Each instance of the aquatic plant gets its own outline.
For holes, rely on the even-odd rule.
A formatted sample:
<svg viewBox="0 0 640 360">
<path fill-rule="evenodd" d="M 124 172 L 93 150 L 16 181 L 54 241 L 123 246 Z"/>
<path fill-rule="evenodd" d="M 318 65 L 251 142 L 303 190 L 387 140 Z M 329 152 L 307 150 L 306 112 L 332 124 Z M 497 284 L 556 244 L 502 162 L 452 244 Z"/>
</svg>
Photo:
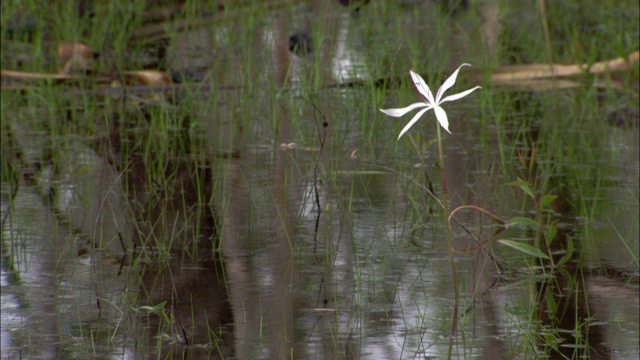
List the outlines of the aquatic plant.
<svg viewBox="0 0 640 360">
<path fill-rule="evenodd" d="M 471 66 L 465 63 L 461 65 L 453 73 L 439 88 L 435 98 L 426 83 L 421 76 L 410 70 L 410 74 L 416 89 L 422 101 L 403 108 L 387 109 L 379 109 L 384 113 L 390 116 L 396 117 L 400 117 L 413 110 L 418 108 L 422 108 L 409 122 L 402 130 L 399 135 L 398 139 L 414 124 L 418 121 L 420 117 L 430 109 L 434 109 L 435 114 L 438 122 L 437 132 L 442 192 L 442 203 L 444 210 L 444 215 L 446 234 L 448 252 L 453 281 L 455 303 L 452 321 L 452 326 L 447 359 L 451 358 L 453 345 L 457 324 L 459 301 L 459 294 L 455 264 L 453 254 L 447 197 L 447 191 L 440 126 L 450 133 L 448 117 L 441 105 L 446 102 L 458 100 L 481 88 L 480 85 L 457 94 L 442 98 L 443 94 L 455 84 L 459 70 L 464 66 Z"/>
</svg>

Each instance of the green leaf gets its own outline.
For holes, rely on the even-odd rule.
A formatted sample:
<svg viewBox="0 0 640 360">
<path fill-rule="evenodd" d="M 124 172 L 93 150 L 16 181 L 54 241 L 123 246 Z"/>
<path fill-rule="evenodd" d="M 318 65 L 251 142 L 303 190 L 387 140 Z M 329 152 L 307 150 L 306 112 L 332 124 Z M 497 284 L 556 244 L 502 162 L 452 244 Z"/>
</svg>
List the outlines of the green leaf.
<svg viewBox="0 0 640 360">
<path fill-rule="evenodd" d="M 560 259 L 556 265 L 556 266 L 560 266 L 568 262 L 573 257 L 574 249 L 574 245 L 573 241 L 571 237 L 567 237 L 567 253 Z"/>
<path fill-rule="evenodd" d="M 556 225 L 552 224 L 548 227 L 547 232 L 547 244 L 550 245 L 552 245 L 551 244 L 555 238 L 557 233 L 557 229 Z"/>
<path fill-rule="evenodd" d="M 529 183 L 519 178 L 516 180 L 512 181 L 508 183 L 507 184 L 507 185 L 512 186 L 521 186 L 525 185 L 528 186 L 529 184 Z"/>
<path fill-rule="evenodd" d="M 547 255 L 537 248 L 530 245 L 518 241 L 508 240 L 498 240 L 499 243 L 506 245 L 524 253 L 538 258 L 547 259 L 548 261 L 549 257 Z"/>
<path fill-rule="evenodd" d="M 533 219 L 525 217 L 516 217 L 507 221 L 505 225 L 506 229 L 507 228 L 515 226 L 539 226 L 538 222 Z"/>
<path fill-rule="evenodd" d="M 544 208 L 552 202 L 559 196 L 555 195 L 545 195 L 542 199 L 540 205 L 541 208 Z"/>
<path fill-rule="evenodd" d="M 526 194 L 533 198 L 535 198 L 535 196 L 531 188 L 529 183 L 521 179 L 518 179 L 518 180 L 507 183 L 507 185 L 520 187 Z"/>
<path fill-rule="evenodd" d="M 164 311 L 164 308 L 167 302 L 168 301 L 166 301 L 154 306 L 140 306 L 138 309 L 142 311 L 145 311 L 155 313 L 160 313 Z"/>
</svg>

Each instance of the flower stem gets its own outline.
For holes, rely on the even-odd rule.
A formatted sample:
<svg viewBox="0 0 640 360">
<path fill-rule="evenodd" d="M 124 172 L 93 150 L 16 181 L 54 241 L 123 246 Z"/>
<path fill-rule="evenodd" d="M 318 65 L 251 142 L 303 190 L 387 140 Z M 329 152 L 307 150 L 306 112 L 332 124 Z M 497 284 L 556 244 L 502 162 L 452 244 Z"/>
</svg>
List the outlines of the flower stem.
<svg viewBox="0 0 640 360">
<path fill-rule="evenodd" d="M 454 298 L 455 296 L 451 333 L 449 344 L 447 359 L 451 359 L 453 344 L 457 326 L 459 301 L 459 295 L 457 281 L 457 274 L 453 257 L 453 248 L 451 242 L 451 230 L 449 222 L 449 215 L 447 195 L 447 190 L 445 174 L 445 168 L 443 158 L 443 152 L 441 136 L 441 127 L 436 121 L 439 156 L 442 193 L 442 200 L 444 211 L 444 217 L 446 233 L 447 246 L 452 276 L 454 291 Z"/>
</svg>

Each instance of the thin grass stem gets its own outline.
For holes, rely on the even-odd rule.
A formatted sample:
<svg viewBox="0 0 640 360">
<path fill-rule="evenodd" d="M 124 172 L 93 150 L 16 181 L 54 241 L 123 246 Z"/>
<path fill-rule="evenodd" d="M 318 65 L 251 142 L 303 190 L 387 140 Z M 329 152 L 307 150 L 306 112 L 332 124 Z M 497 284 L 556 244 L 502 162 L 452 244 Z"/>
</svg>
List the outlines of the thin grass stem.
<svg viewBox="0 0 640 360">
<path fill-rule="evenodd" d="M 441 136 L 441 125 L 436 121 L 439 156 L 442 192 L 442 200 L 444 211 L 444 217 L 446 233 L 447 247 L 452 274 L 452 278 L 454 290 L 454 309 L 452 321 L 451 334 L 449 343 L 447 359 L 451 359 L 453 344 L 457 326 L 459 301 L 459 292 L 457 282 L 457 274 L 453 257 L 453 249 L 451 239 L 451 230 L 448 219 L 449 215 L 447 195 L 447 190 L 445 172 L 445 168 L 443 158 L 443 152 Z"/>
</svg>

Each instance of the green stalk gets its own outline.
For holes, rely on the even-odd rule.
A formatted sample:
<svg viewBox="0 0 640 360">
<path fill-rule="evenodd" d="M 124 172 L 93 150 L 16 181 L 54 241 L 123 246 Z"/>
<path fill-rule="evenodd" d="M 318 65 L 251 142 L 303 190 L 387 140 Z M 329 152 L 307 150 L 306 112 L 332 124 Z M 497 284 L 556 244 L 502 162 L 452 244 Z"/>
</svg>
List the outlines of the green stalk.
<svg viewBox="0 0 640 360">
<path fill-rule="evenodd" d="M 458 315 L 459 299 L 459 294 L 457 282 L 457 275 L 453 255 L 453 248 L 451 242 L 451 228 L 448 220 L 449 216 L 446 181 L 445 174 L 445 168 L 443 158 L 443 153 L 441 137 L 441 125 L 436 121 L 439 154 L 442 196 L 442 200 L 444 211 L 444 217 L 446 233 L 446 237 L 450 264 L 452 275 L 455 299 L 451 333 L 449 344 L 447 359 L 451 359 L 454 338 L 456 331 Z"/>
</svg>

